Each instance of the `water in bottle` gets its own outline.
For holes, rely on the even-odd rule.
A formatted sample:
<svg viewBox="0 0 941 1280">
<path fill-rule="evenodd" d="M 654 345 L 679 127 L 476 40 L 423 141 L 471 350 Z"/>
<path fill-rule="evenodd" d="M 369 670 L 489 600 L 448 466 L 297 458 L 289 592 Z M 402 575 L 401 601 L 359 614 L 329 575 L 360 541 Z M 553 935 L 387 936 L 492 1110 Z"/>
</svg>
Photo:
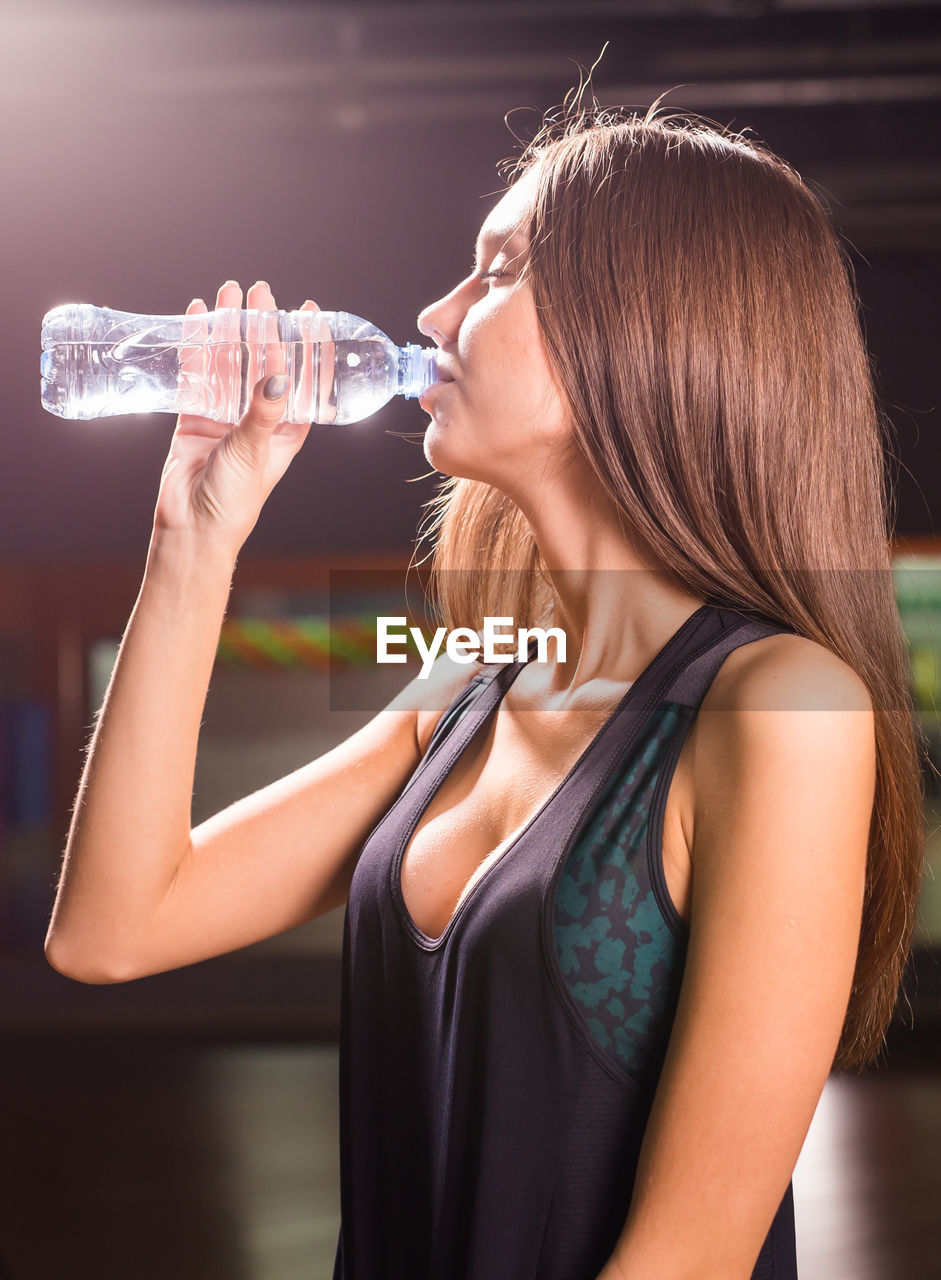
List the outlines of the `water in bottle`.
<svg viewBox="0 0 941 1280">
<path fill-rule="evenodd" d="M 397 348 L 387 336 L 363 318 L 341 312 L 239 310 L 223 308 L 210 312 L 171 316 L 141 315 L 72 302 L 49 311 L 42 321 L 42 404 L 50 413 L 74 420 L 121 414 L 160 412 L 194 414 L 222 422 L 237 422 L 247 408 L 254 384 L 271 373 L 285 373 L 290 381 L 284 419 L 296 423 L 354 423 L 374 413 L 397 394 L 413 399 L 439 379 L 435 350 L 412 344 Z"/>
</svg>

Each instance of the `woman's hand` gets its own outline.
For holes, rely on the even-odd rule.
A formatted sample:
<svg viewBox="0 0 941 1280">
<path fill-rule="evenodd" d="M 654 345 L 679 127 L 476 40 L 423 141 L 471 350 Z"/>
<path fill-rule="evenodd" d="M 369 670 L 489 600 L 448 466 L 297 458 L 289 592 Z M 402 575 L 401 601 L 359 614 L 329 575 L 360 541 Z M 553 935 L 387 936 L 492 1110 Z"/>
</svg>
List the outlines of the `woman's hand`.
<svg viewBox="0 0 941 1280">
<path fill-rule="evenodd" d="M 162 474 L 154 517 L 154 533 L 185 532 L 208 538 L 236 555 L 257 521 L 261 508 L 306 438 L 311 424 L 286 422 L 287 378 L 272 386 L 273 378 L 286 367 L 284 348 L 279 341 L 275 319 L 263 342 L 248 344 L 247 385 L 253 388 L 248 408 L 237 424 L 181 412 Z M 208 345 L 197 343 L 181 354 L 181 367 L 197 382 L 227 384 L 240 353 L 237 315 L 233 314 L 232 334 L 216 323 Z M 267 282 L 259 281 L 247 291 L 246 309 L 275 312 L 276 304 Z M 215 308 L 242 309 L 242 290 L 237 282 L 229 280 L 218 289 Z M 206 327 L 198 318 L 207 313 L 206 303 L 196 298 L 185 313 L 194 317 L 192 338 L 205 337 Z M 311 345 L 305 341 L 298 391 L 312 369 Z M 318 306 L 308 299 L 300 310 L 318 312 Z"/>
</svg>

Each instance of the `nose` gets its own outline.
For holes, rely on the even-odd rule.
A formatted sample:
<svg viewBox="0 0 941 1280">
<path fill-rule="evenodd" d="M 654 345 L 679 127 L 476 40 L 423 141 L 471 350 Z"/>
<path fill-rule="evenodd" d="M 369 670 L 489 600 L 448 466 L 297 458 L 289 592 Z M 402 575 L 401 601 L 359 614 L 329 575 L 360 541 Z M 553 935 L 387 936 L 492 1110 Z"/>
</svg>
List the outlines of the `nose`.
<svg viewBox="0 0 941 1280">
<path fill-rule="evenodd" d="M 460 298 L 460 284 L 446 296 L 422 310 L 417 319 L 418 330 L 424 336 L 433 339 L 440 347 L 456 341 L 462 320 L 466 311 L 466 305 Z"/>
</svg>

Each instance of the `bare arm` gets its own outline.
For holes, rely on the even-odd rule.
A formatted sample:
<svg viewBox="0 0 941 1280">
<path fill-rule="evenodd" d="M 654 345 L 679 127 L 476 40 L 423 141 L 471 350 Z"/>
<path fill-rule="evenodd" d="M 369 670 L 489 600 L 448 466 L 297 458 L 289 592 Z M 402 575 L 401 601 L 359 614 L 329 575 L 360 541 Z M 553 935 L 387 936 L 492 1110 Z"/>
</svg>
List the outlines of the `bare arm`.
<svg viewBox="0 0 941 1280">
<path fill-rule="evenodd" d="M 323 757 L 236 803 L 190 831 L 190 813 L 199 729 L 233 566 L 206 545 L 171 546 L 155 540 L 98 721 L 76 799 L 58 891 L 46 943 L 47 958 L 61 972 L 88 982 L 120 981 L 184 965 L 253 943 L 320 915 L 345 901 L 357 851 L 419 762 L 415 709 L 394 709 L 403 696 Z"/>
<path fill-rule="evenodd" d="M 857 952 L 875 779 L 874 718 L 867 691 L 855 673 L 819 646 L 795 638 L 785 657 L 746 668 L 730 705 L 706 712 L 695 764 L 694 870 L 690 941 L 676 1019 L 642 1146 L 630 1211 L 620 1240 L 598 1280 L 747 1280 L 790 1179 L 834 1058 L 849 998 Z"/>
<path fill-rule="evenodd" d="M 308 427 L 279 423 L 284 403 L 265 401 L 258 381 L 250 409 L 237 427 L 181 416 L 162 479 L 144 577 L 101 709 L 79 786 L 45 948 L 50 964 L 67 975 L 92 984 L 120 981 L 189 964 L 279 933 L 345 902 L 358 850 L 420 760 L 418 732 L 430 732 L 435 689 L 440 697 L 439 712 L 471 670 L 440 666 L 418 689 L 408 685 L 386 709 L 323 757 L 231 806 L 191 831 L 191 805 L 199 730 L 236 556 L 263 503 L 307 434 Z M 237 309 L 242 291 L 231 282 L 220 290 L 218 305 Z M 249 306 L 273 308 L 271 292 L 260 284 L 249 291 Z"/>
</svg>

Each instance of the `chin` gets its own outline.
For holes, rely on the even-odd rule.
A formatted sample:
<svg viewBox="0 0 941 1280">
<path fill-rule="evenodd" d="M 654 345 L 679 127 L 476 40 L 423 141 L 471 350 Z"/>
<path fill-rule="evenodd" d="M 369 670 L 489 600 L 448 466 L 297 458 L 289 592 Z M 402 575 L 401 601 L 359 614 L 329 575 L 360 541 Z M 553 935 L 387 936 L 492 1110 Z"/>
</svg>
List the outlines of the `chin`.
<svg viewBox="0 0 941 1280">
<path fill-rule="evenodd" d="M 427 425 L 423 439 L 423 450 L 425 458 L 433 468 L 445 474 L 458 474 L 452 470 L 452 465 L 460 465 L 454 449 L 449 446 L 449 442 L 442 436 L 443 426 L 438 420 L 432 417 Z"/>
<path fill-rule="evenodd" d="M 428 464 L 441 474 L 456 478 L 474 480 L 492 484 L 492 479 L 473 466 L 473 461 L 452 447 L 448 447 L 448 442 L 439 438 L 436 429 L 438 425 L 433 418 L 425 433 L 423 444 L 423 453 Z"/>
</svg>

